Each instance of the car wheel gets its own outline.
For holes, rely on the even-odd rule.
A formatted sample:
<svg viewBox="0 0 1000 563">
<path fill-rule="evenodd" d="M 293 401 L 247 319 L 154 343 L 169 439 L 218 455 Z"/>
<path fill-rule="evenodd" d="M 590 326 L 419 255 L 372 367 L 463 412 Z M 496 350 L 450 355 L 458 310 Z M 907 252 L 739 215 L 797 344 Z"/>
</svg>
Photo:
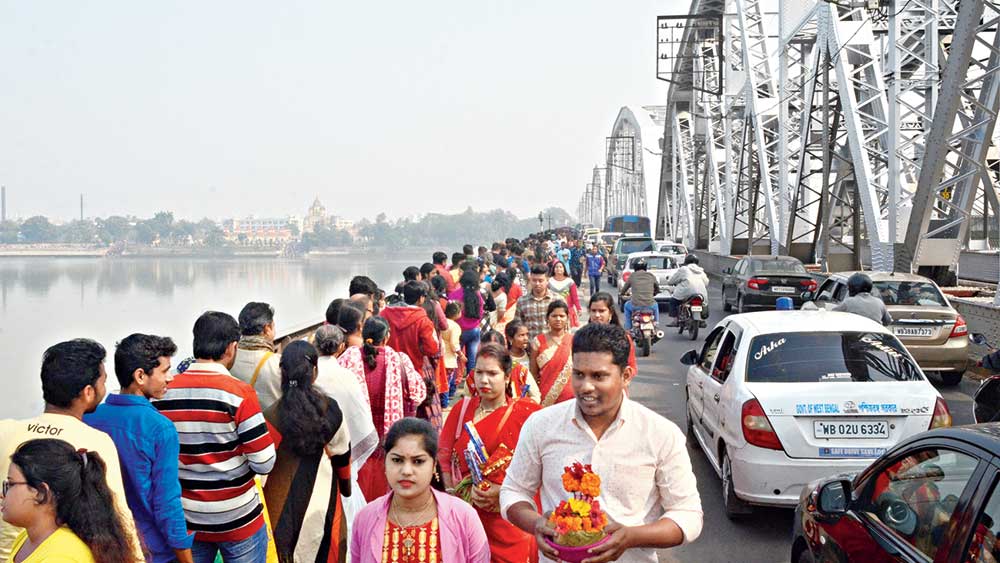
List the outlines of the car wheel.
<svg viewBox="0 0 1000 563">
<path fill-rule="evenodd" d="M 722 290 L 723 308 L 724 312 L 732 312 L 733 309 L 732 306 L 726 298 L 726 287 L 723 285 Z"/>
<path fill-rule="evenodd" d="M 961 383 L 962 379 L 964 375 L 964 372 L 940 372 L 941 379 L 944 386 L 955 386 Z"/>
<path fill-rule="evenodd" d="M 752 507 L 738 498 L 735 493 L 732 475 L 732 468 L 730 460 L 727 453 L 723 453 L 722 466 L 722 489 L 724 506 L 727 518 L 733 520 L 740 516 L 748 515 L 752 513 Z"/>
<path fill-rule="evenodd" d="M 739 314 L 744 314 L 747 310 L 744 304 L 744 296 L 740 293 L 737 298 L 736 312 Z"/>
</svg>

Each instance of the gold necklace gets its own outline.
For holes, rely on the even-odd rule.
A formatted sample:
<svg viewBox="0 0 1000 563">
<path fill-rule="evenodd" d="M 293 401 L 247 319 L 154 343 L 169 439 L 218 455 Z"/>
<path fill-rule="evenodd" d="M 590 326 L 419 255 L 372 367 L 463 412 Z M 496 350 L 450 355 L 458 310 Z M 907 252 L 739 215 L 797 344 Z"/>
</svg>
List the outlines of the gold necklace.
<svg viewBox="0 0 1000 563">
<path fill-rule="evenodd" d="M 429 507 L 431 507 L 434 503 L 433 492 L 428 502 L 417 514 L 416 523 L 412 523 L 407 525 L 399 518 L 399 512 L 397 507 L 394 502 L 390 507 L 391 516 L 396 523 L 398 525 L 403 528 L 408 528 L 425 523 L 423 522 L 424 515 Z"/>
</svg>

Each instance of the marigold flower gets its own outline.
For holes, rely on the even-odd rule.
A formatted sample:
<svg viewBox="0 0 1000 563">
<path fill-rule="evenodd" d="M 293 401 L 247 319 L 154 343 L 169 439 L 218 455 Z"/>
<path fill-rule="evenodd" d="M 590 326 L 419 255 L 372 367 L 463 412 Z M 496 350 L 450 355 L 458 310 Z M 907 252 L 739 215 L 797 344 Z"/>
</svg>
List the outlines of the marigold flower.
<svg viewBox="0 0 1000 563">
<path fill-rule="evenodd" d="M 576 492 L 580 490 L 580 482 L 576 479 L 569 473 L 564 473 L 562 476 L 562 480 L 564 489 L 568 492 Z"/>
<path fill-rule="evenodd" d="M 574 513 L 582 517 L 589 517 L 591 510 L 591 505 L 587 502 L 583 500 L 580 500 L 573 498 L 568 499 L 569 506 Z"/>
<path fill-rule="evenodd" d="M 599 476 L 594 473 L 587 473 L 582 476 L 579 490 L 590 497 L 596 497 L 600 495 L 600 489 L 601 481 Z"/>
</svg>

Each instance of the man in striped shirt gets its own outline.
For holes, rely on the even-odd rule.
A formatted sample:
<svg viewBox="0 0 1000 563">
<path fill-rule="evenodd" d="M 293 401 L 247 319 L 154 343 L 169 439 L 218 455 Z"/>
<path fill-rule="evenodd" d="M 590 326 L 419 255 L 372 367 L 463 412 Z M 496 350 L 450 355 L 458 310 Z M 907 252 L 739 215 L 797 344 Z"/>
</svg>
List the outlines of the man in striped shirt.
<svg viewBox="0 0 1000 563">
<path fill-rule="evenodd" d="M 212 563 L 220 550 L 227 563 L 262 563 L 266 558 L 268 540 L 263 518 L 262 503 L 255 486 L 255 476 L 270 473 L 275 463 L 275 448 L 254 390 L 230 374 L 240 334 L 239 326 L 233 317 L 225 313 L 208 311 L 195 322 L 193 350 L 196 362 L 171 382 L 164 398 L 153 403 L 176 427 L 180 441 L 179 476 L 182 489 L 182 502 L 189 530 L 196 533 L 192 553 L 195 563 Z"/>
</svg>

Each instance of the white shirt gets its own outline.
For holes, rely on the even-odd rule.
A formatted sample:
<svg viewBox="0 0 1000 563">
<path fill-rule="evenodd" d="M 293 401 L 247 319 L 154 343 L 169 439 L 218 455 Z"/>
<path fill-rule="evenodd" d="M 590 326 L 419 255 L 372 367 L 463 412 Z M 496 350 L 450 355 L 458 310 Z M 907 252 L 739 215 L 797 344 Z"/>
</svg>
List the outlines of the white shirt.
<svg viewBox="0 0 1000 563">
<path fill-rule="evenodd" d="M 679 526 L 687 543 L 695 540 L 701 532 L 703 512 L 683 433 L 675 424 L 638 403 L 624 398 L 617 418 L 598 441 L 578 409 L 575 400 L 562 402 L 532 414 L 523 426 L 514 456 L 501 489 L 500 500 L 502 514 L 506 519 L 509 508 L 517 502 L 533 502 L 534 492 L 540 488 L 543 513 L 552 510 L 570 495 L 562 487 L 563 468 L 577 461 L 591 465 L 602 481 L 599 500 L 611 519 L 625 526 L 637 526 L 668 517 Z M 659 561 L 653 548 L 627 550 L 618 561 L 628 563 Z"/>
</svg>

